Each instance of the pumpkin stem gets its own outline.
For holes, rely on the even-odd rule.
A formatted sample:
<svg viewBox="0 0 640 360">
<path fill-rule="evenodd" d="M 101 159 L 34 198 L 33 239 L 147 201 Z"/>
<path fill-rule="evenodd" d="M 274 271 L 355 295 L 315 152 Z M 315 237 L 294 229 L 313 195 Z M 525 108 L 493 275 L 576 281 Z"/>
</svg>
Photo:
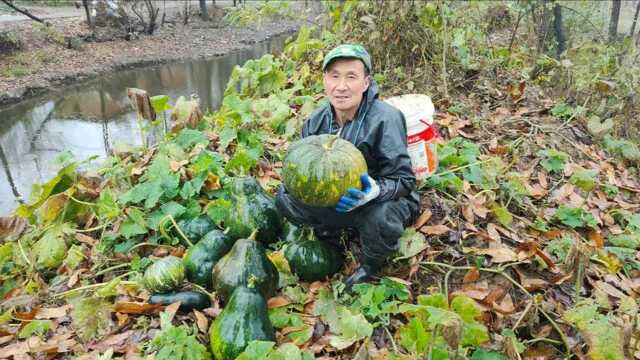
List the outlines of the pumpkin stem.
<svg viewBox="0 0 640 360">
<path fill-rule="evenodd" d="M 247 283 L 247 287 L 251 289 L 254 289 L 257 281 L 257 279 L 255 275 L 251 274 L 248 279 Z"/>
<path fill-rule="evenodd" d="M 332 150 L 335 143 L 339 137 L 337 136 L 335 136 L 331 138 L 327 143 L 323 144 L 324 149 L 327 150 Z"/>
<path fill-rule="evenodd" d="M 250 236 L 247 238 L 250 240 L 256 240 L 256 238 L 258 230 L 256 229 L 254 229 Z"/>
</svg>

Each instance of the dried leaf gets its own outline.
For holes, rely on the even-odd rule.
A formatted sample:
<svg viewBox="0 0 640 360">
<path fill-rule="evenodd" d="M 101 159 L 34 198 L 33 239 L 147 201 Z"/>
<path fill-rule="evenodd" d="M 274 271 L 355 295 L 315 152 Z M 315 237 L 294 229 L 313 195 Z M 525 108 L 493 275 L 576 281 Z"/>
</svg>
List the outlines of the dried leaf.
<svg viewBox="0 0 640 360">
<path fill-rule="evenodd" d="M 427 235 L 441 235 L 451 231 L 451 229 L 445 225 L 439 224 L 441 225 L 425 226 L 424 226 L 420 228 L 420 232 L 421 232 Z"/>
<path fill-rule="evenodd" d="M 505 247 L 500 247 L 498 248 L 488 248 L 484 249 L 468 248 L 463 248 L 465 253 L 473 253 L 479 255 L 487 255 L 492 257 L 492 262 L 499 263 L 517 261 L 518 257 L 516 253 L 512 249 Z"/>
<path fill-rule="evenodd" d="M 491 223 L 490 222 L 487 226 L 487 232 L 490 238 L 495 241 L 498 242 L 502 241 L 501 240 L 500 234 L 498 232 L 495 224 Z"/>
<path fill-rule="evenodd" d="M 206 335 L 208 332 L 208 320 L 206 316 L 201 312 L 195 309 L 193 311 L 196 318 L 196 323 L 198 327 L 198 328 L 202 333 Z"/>
<path fill-rule="evenodd" d="M 176 302 L 166 306 L 165 311 L 168 315 L 169 322 L 170 321 L 172 321 L 179 308 L 181 303 L 180 302 Z"/>
<path fill-rule="evenodd" d="M 478 269 L 474 267 L 468 271 L 467 272 L 464 276 L 463 279 L 463 283 L 469 283 L 478 281 L 480 277 L 480 273 Z"/>
<path fill-rule="evenodd" d="M 114 306 L 114 312 L 118 312 L 130 314 L 156 314 L 163 310 L 163 306 L 158 304 L 154 304 L 135 302 L 116 302 Z"/>
<path fill-rule="evenodd" d="M 0 240 L 4 240 L 17 238 L 26 228 L 27 222 L 24 218 L 16 216 L 12 216 L 10 217 L 0 217 Z"/>
<path fill-rule="evenodd" d="M 415 223 L 414 228 L 418 229 L 420 228 L 431 218 L 432 214 L 431 210 L 426 208 L 418 218 Z"/>
<path fill-rule="evenodd" d="M 276 296 L 278 297 L 273 297 L 268 300 L 268 308 L 271 309 L 286 306 L 290 304 L 291 302 L 289 299 L 283 296 Z"/>
<path fill-rule="evenodd" d="M 62 317 L 66 316 L 67 312 L 72 307 L 71 303 L 63 306 L 55 308 L 42 308 L 38 309 L 34 317 L 36 319 L 53 319 Z"/>
</svg>

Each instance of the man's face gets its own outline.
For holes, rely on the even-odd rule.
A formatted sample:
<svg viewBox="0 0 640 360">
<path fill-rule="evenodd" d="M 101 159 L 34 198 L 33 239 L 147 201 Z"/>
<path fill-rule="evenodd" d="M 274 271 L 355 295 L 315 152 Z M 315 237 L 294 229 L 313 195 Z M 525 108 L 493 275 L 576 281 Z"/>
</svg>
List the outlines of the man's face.
<svg viewBox="0 0 640 360">
<path fill-rule="evenodd" d="M 324 83 L 325 93 L 333 107 L 338 111 L 345 112 L 356 111 L 362 99 L 364 93 L 367 89 L 369 85 L 369 76 L 366 74 L 364 65 L 359 59 L 335 59 L 329 66 L 324 74 Z"/>
</svg>

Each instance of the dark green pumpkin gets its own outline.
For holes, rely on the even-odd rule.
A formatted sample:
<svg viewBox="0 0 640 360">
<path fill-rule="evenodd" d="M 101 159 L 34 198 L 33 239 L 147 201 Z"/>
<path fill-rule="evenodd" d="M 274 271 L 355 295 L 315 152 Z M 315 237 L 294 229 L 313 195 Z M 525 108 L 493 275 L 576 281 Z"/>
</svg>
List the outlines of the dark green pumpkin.
<svg viewBox="0 0 640 360">
<path fill-rule="evenodd" d="M 353 144 L 334 135 L 316 135 L 304 138 L 293 143 L 289 148 L 283 162 L 282 177 L 283 183 L 289 194 L 301 202 L 310 206 L 321 207 L 335 207 L 341 196 L 345 194 L 348 188 L 361 189 L 360 176 L 368 171 L 366 162 L 362 154 Z"/>
<path fill-rule="evenodd" d="M 209 296 L 201 292 L 187 291 L 163 294 L 155 294 L 150 297 L 148 302 L 151 304 L 168 305 L 178 302 L 180 302 L 180 311 L 188 312 L 194 309 L 200 310 L 211 306 L 211 300 Z"/>
<path fill-rule="evenodd" d="M 285 251 L 285 256 L 293 273 L 297 275 L 301 280 L 308 281 L 313 281 L 320 280 L 332 275 L 338 271 L 343 263 L 343 256 L 333 245 L 317 240 L 313 234 L 311 229 L 304 229 L 301 236 L 292 242 L 287 244 Z"/>
<path fill-rule="evenodd" d="M 270 297 L 275 293 L 279 279 L 279 275 L 276 268 L 266 255 L 263 246 L 258 242 L 252 239 L 241 239 L 236 241 L 231 250 L 222 258 L 217 262 L 213 269 L 212 281 L 217 295 L 223 303 L 227 301 L 234 289 L 240 286 L 247 286 L 250 280 L 254 281 L 256 289 L 262 293 L 264 297 Z"/>
<path fill-rule="evenodd" d="M 206 215 L 201 215 L 191 219 L 180 219 L 177 223 L 180 229 L 189 240 L 194 244 L 199 241 L 206 234 L 215 229 L 216 229 L 216 225 L 210 217 Z"/>
<path fill-rule="evenodd" d="M 269 318 L 266 300 L 258 290 L 242 286 L 235 289 L 229 302 L 211 325 L 209 332 L 210 336 L 210 345 L 215 358 L 219 360 L 233 360 L 242 353 L 250 342 L 255 340 L 268 341 L 275 341 L 275 333 Z"/>
<path fill-rule="evenodd" d="M 214 229 L 206 234 L 201 240 L 187 250 L 183 258 L 183 264 L 185 265 L 186 275 L 190 281 L 208 289 L 212 289 L 212 270 L 217 261 L 225 255 L 233 246 L 234 240 L 218 229 Z"/>
<path fill-rule="evenodd" d="M 275 205 L 275 199 L 264 190 L 253 177 L 240 177 L 232 180 L 229 188 L 230 198 L 232 205 L 228 212 L 224 220 L 225 227 L 228 231 L 229 236 L 236 239 L 249 237 L 254 230 L 257 230 L 256 240 L 266 244 L 272 243 L 277 241 L 281 231 L 281 227 L 282 219 Z"/>
</svg>

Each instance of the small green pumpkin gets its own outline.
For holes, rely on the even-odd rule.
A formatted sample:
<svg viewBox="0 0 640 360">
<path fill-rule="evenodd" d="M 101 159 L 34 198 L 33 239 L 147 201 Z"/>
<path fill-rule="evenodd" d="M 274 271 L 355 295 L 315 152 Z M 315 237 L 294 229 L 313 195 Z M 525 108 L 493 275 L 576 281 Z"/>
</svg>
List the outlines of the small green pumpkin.
<svg viewBox="0 0 640 360">
<path fill-rule="evenodd" d="M 308 228 L 302 231 L 300 237 L 292 242 L 287 244 L 285 251 L 285 256 L 293 273 L 297 275 L 301 280 L 308 281 L 312 281 L 321 280 L 336 273 L 341 267 L 343 263 L 343 256 L 333 245 L 317 240 L 313 234 L 312 229 Z"/>
<path fill-rule="evenodd" d="M 183 259 L 183 264 L 185 265 L 186 275 L 190 281 L 208 289 L 212 289 L 212 270 L 217 261 L 225 255 L 233 246 L 234 240 L 218 229 L 214 229 L 206 234 L 200 241 L 188 249 Z"/>
<path fill-rule="evenodd" d="M 283 162 L 282 176 L 283 184 L 290 195 L 306 205 L 317 207 L 335 207 L 341 196 L 345 194 L 348 188 L 361 189 L 361 183 L 360 176 L 368 171 L 366 162 L 362 154 L 353 144 L 334 135 L 315 135 L 304 138 L 293 143 L 289 148 Z"/>
<path fill-rule="evenodd" d="M 258 242 L 250 238 L 237 240 L 230 251 L 221 259 L 216 264 L 213 269 L 212 279 L 216 295 L 220 298 L 223 303 L 227 301 L 234 289 L 240 286 L 247 286 L 250 280 L 254 282 L 256 289 L 262 293 L 264 297 L 269 297 L 273 295 L 277 289 L 279 278 L 279 274 L 276 268 L 266 255 L 263 246 Z"/>
<path fill-rule="evenodd" d="M 210 345 L 215 358 L 219 360 L 233 360 L 240 355 L 251 341 L 259 340 L 264 341 L 275 341 L 275 333 L 269 318 L 266 300 L 257 289 L 242 286 L 235 289 L 228 303 L 212 324 L 209 331 L 210 337 Z"/>
<path fill-rule="evenodd" d="M 174 290 L 180 286 L 184 280 L 185 276 L 185 269 L 181 259 L 174 256 L 167 256 L 156 261 L 146 269 L 143 278 L 143 284 L 151 293 L 165 293 Z"/>
<path fill-rule="evenodd" d="M 255 178 L 251 177 L 240 177 L 232 180 L 229 190 L 232 206 L 226 214 L 224 221 L 224 225 L 228 232 L 229 236 L 236 239 L 249 237 L 254 230 L 257 230 L 256 240 L 266 244 L 272 243 L 277 241 L 281 231 L 282 219 L 279 212 L 276 207 L 274 198 L 263 190 Z"/>
<path fill-rule="evenodd" d="M 200 241 L 202 237 L 211 231 L 216 229 L 216 225 L 210 217 L 206 215 L 201 215 L 191 219 L 180 219 L 177 223 L 181 230 L 184 234 L 192 243 L 196 243 Z"/>
</svg>

